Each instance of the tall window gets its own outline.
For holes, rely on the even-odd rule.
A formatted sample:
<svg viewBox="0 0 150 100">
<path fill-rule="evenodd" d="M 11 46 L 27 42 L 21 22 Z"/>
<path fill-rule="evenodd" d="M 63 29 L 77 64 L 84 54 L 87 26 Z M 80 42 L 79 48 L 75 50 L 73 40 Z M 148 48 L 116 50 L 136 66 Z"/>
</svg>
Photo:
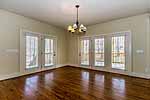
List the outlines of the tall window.
<svg viewBox="0 0 150 100">
<path fill-rule="evenodd" d="M 53 39 L 45 38 L 45 66 L 50 66 L 54 65 L 54 58 L 53 60 L 54 54 L 54 44 L 53 46 L 54 42 Z"/>
<path fill-rule="evenodd" d="M 38 37 L 34 36 L 26 36 L 26 69 L 33 68 L 39 67 L 38 66 Z"/>
<path fill-rule="evenodd" d="M 116 37 L 112 37 L 112 54 L 111 52 L 112 59 L 111 57 L 112 64 L 112 68 L 125 70 L 125 36 L 114 36 Z"/>
<path fill-rule="evenodd" d="M 81 58 L 80 56 L 81 62 L 80 61 L 81 65 L 89 65 L 90 64 L 89 59 L 89 55 L 90 57 L 89 52 L 90 44 L 90 40 L 86 39 L 82 39 L 84 40 L 81 40 L 81 47 L 80 51 L 81 49 L 80 53 L 81 52 L 80 54 Z"/>
<path fill-rule="evenodd" d="M 95 47 L 94 51 L 95 55 L 94 53 L 95 57 L 94 62 L 95 66 L 104 66 L 104 38 L 96 38 L 98 39 L 94 39 L 94 43 Z"/>
<path fill-rule="evenodd" d="M 104 66 L 113 68 L 114 69 L 127 70 L 131 70 L 131 39 L 130 32 L 120 32 L 118 33 L 108 34 L 104 35 L 89 37 L 81 37 L 80 40 L 80 65 L 85 65 L 91 67 L 104 67 Z"/>
</svg>

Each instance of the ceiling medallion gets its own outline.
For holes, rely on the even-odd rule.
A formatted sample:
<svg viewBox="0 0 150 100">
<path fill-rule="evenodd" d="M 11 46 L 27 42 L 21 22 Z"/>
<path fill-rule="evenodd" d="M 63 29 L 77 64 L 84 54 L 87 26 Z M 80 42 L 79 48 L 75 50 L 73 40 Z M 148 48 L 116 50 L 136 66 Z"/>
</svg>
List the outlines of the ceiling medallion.
<svg viewBox="0 0 150 100">
<path fill-rule="evenodd" d="M 79 23 L 79 17 L 78 10 L 80 6 L 78 5 L 74 6 L 77 8 L 77 19 L 75 24 L 71 25 L 68 26 L 68 31 L 73 34 L 76 35 L 84 35 L 86 33 L 87 29 L 84 25 Z"/>
</svg>

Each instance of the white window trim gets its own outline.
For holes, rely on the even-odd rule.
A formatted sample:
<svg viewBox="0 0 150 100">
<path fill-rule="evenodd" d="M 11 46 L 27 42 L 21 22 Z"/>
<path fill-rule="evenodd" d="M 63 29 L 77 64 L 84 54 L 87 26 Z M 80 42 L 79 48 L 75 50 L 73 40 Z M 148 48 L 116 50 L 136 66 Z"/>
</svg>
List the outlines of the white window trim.
<svg viewBox="0 0 150 100">
<path fill-rule="evenodd" d="M 106 37 L 104 39 L 108 41 L 108 39 L 110 43 L 111 41 L 110 37 L 114 35 L 119 35 L 117 36 L 122 35 L 125 33 L 129 36 L 128 37 L 126 42 L 127 42 L 129 46 L 129 48 L 126 48 L 126 51 L 128 51 L 128 56 L 126 56 L 126 66 L 125 67 L 126 69 L 122 71 L 132 72 L 133 71 L 132 60 L 133 59 L 132 56 L 132 32 L 129 30 L 127 31 L 114 32 L 110 33 L 97 35 L 87 36 L 82 36 L 78 38 L 78 54 L 79 56 L 80 50 L 80 39 L 85 38 L 91 38 L 93 40 L 94 37 Z M 107 63 L 106 65 L 106 59 L 105 61 L 106 57 L 104 57 L 105 65 L 103 68 L 109 67 L 107 68 L 109 69 L 116 70 L 120 70 L 118 69 L 112 69 L 111 64 L 111 63 L 112 62 Z M 80 57 L 78 56 L 78 65 L 82 66 L 80 64 Z M 95 66 L 91 65 L 88 67 L 92 67 L 90 66 L 94 67 Z M 110 56 L 109 60 L 110 58 L 110 62 L 111 61 L 111 56 Z M 106 51 L 104 54 L 105 56 Z M 110 52 L 112 51 L 110 50 L 109 50 Z M 104 43 L 106 43 L 105 41 Z M 92 63 L 93 64 L 93 60 Z M 92 45 L 93 47 L 93 44 Z M 92 51 L 93 53 L 93 50 Z"/>
<path fill-rule="evenodd" d="M 54 45 L 55 47 L 54 47 L 55 49 L 54 49 L 55 51 L 54 52 L 55 52 L 55 60 L 54 60 L 55 62 L 54 62 L 54 65 L 51 66 L 56 66 L 57 63 L 57 39 L 56 36 L 52 36 L 47 34 L 44 34 L 42 35 L 42 41 L 43 39 L 48 38 L 48 39 L 54 39 L 55 42 L 55 45 Z M 50 67 L 50 66 L 46 66 L 44 65 L 43 61 L 45 62 L 45 58 L 44 58 L 44 55 L 42 55 L 42 58 L 43 60 L 42 60 L 41 64 L 42 63 L 42 66 L 45 70 L 47 67 Z M 42 50 L 41 50 L 42 54 L 45 53 L 45 49 L 44 49 L 45 47 L 44 47 L 45 46 L 44 43 L 42 43 Z M 44 42 L 44 41 L 43 41 Z"/>
<path fill-rule="evenodd" d="M 79 55 L 81 55 L 81 49 L 80 51 L 81 45 L 80 43 L 82 39 L 86 39 L 84 40 L 89 39 L 87 40 L 91 41 L 91 37 L 87 36 L 82 36 L 84 37 L 79 37 L 78 39 L 78 64 L 81 66 L 88 67 L 92 65 L 90 65 L 91 63 L 91 51 L 90 53 L 91 49 L 90 51 L 91 47 L 91 42 L 89 42 L 89 65 L 82 65 L 81 62 L 81 57 Z"/>
<path fill-rule="evenodd" d="M 92 39 L 92 52 L 93 56 L 92 54 L 93 58 L 92 66 L 97 67 L 105 67 L 106 66 L 105 61 L 105 40 L 106 36 L 104 35 L 101 35 L 97 36 L 93 36 Z M 95 41 L 93 40 L 98 39 L 100 38 L 104 38 L 104 66 L 95 66 L 95 53 L 94 55 L 95 51 Z"/>
<path fill-rule="evenodd" d="M 24 59 L 26 59 L 25 54 L 25 49 L 26 51 L 25 44 L 25 39 L 26 33 L 33 33 L 30 35 L 35 36 L 33 35 L 41 37 L 38 39 L 40 39 L 38 43 L 39 44 L 37 45 L 42 47 L 41 38 L 44 36 L 48 36 L 56 39 L 56 51 L 55 49 L 56 54 L 55 65 L 52 67 L 56 67 L 58 58 L 57 57 L 57 38 L 58 37 L 54 36 L 48 34 L 36 32 L 31 31 L 24 29 L 20 29 L 20 59 L 19 57 L 20 62 L 19 60 L 20 66 L 20 72 L 23 73 L 27 73 L 36 72 L 37 71 L 51 69 L 47 67 L 48 68 L 43 68 L 42 65 L 42 59 L 41 52 L 42 52 L 41 48 L 37 47 L 39 48 L 39 53 L 38 51 L 39 55 L 39 58 L 38 56 L 39 60 L 38 62 L 40 63 L 38 65 L 40 66 L 36 68 L 26 69 L 26 65 L 25 67 L 26 63 L 25 65 L 26 60 Z"/>
</svg>

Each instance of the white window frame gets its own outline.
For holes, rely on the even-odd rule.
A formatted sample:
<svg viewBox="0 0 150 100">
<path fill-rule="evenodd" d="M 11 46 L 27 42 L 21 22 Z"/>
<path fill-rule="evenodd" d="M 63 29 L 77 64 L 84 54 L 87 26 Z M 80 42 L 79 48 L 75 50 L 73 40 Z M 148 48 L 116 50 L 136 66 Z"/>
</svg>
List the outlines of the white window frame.
<svg viewBox="0 0 150 100">
<path fill-rule="evenodd" d="M 28 69 L 34 69 L 34 68 L 38 68 L 40 64 L 39 62 L 40 60 L 39 60 L 39 46 L 40 44 L 39 44 L 39 35 L 33 33 L 29 33 L 27 32 L 27 33 L 25 33 L 25 49 L 28 48 L 26 47 L 26 38 L 27 36 L 31 36 L 32 37 L 33 36 L 33 37 L 37 37 L 38 40 L 37 40 L 38 44 L 37 45 L 38 45 L 38 48 L 37 48 L 38 49 L 38 52 L 37 53 L 38 53 L 37 57 L 38 56 L 38 65 L 34 67 L 31 68 L 27 68 L 27 65 L 25 69 L 28 70 Z M 25 55 L 27 51 L 25 50 Z M 25 58 L 26 61 L 28 60 Z M 25 57 L 27 57 L 25 56 Z"/>
<path fill-rule="evenodd" d="M 128 43 L 128 48 L 125 48 L 126 55 L 125 62 L 125 70 L 122 71 L 126 71 L 129 72 L 133 70 L 132 67 L 132 42 L 131 40 L 132 36 L 131 32 L 132 33 L 131 31 L 120 31 L 122 32 L 117 32 L 105 34 L 103 34 L 92 36 L 83 36 L 78 38 L 78 55 L 80 54 L 80 42 L 81 40 L 79 39 L 89 38 L 90 40 L 90 65 L 85 67 L 96 67 L 93 65 L 95 65 L 94 62 L 94 57 L 92 57 L 93 55 L 94 49 L 93 51 L 94 47 L 93 38 L 102 37 L 104 37 L 104 66 L 100 67 L 103 68 L 108 67 L 108 69 L 119 70 L 121 69 L 113 69 L 111 65 L 111 37 L 113 36 L 117 36 L 126 35 L 126 39 L 125 40 L 127 45 Z M 80 56 L 78 56 L 78 64 L 81 66 L 83 65 L 80 64 Z M 106 46 L 109 44 L 109 47 Z M 109 53 L 109 57 L 107 57 L 108 55 Z M 107 60 L 109 61 L 106 61 Z M 83 66 L 84 67 L 86 66 Z"/>
<path fill-rule="evenodd" d="M 57 37 L 42 33 L 35 32 L 29 31 L 25 29 L 20 29 L 20 59 L 19 57 L 20 61 L 20 71 L 21 73 L 25 73 L 26 74 L 40 71 L 48 69 L 55 68 L 57 63 Z M 36 36 L 38 36 L 38 53 L 39 57 L 38 62 L 39 63 L 37 68 L 26 69 L 26 55 L 25 57 L 26 51 L 26 47 L 25 49 L 26 43 L 25 39 L 26 33 L 31 33 L 31 35 Z M 43 36 L 47 36 L 55 38 L 56 42 L 56 48 L 55 53 L 56 51 L 55 61 L 55 65 L 50 67 L 45 68 L 45 67 L 42 66 L 43 58 L 42 54 L 43 50 L 42 48 L 43 48 L 42 40 Z"/>
<path fill-rule="evenodd" d="M 105 48 L 105 35 L 101 35 L 97 36 L 94 36 L 92 39 L 92 47 L 93 61 L 92 66 L 97 67 L 105 67 L 106 66 L 105 63 L 105 51 L 106 53 Z M 100 38 L 104 38 L 104 66 L 96 66 L 95 63 L 95 39 L 102 39 Z"/>
<path fill-rule="evenodd" d="M 119 36 L 117 37 L 121 36 L 125 36 L 125 55 L 126 53 L 125 60 L 125 70 L 123 71 L 131 71 L 132 69 L 131 61 L 132 63 L 131 59 L 132 60 L 131 56 L 132 57 L 131 53 L 132 55 L 132 49 L 131 51 L 132 46 L 130 45 L 132 45 L 131 40 L 131 31 L 122 31 L 120 32 L 115 32 L 110 34 L 109 36 L 111 41 L 109 42 L 112 42 L 112 37 L 116 37 Z M 112 68 L 112 61 L 110 63 L 111 70 L 112 69 L 119 70 L 123 70 L 121 69 Z M 111 50 L 111 54 L 112 53 L 112 44 L 110 50 L 111 49 L 110 52 Z M 111 55 L 111 61 L 112 60 L 112 55 Z"/>
<path fill-rule="evenodd" d="M 56 66 L 57 62 L 57 38 L 54 36 L 49 35 L 45 34 L 43 35 L 42 36 L 42 52 L 41 50 L 42 54 L 42 67 L 46 69 L 46 68 Z M 54 41 L 54 56 L 55 54 L 54 59 L 54 64 L 50 66 L 45 66 L 45 39 L 53 39 Z"/>
<path fill-rule="evenodd" d="M 78 48 L 78 60 L 79 58 L 78 63 L 80 66 L 89 67 L 91 66 L 91 61 L 92 63 L 91 59 L 92 61 L 91 56 L 91 37 L 85 36 L 83 37 L 81 37 L 77 40 L 79 41 L 78 46 L 79 50 Z M 89 40 L 89 65 L 82 65 L 81 62 L 81 40 Z"/>
</svg>

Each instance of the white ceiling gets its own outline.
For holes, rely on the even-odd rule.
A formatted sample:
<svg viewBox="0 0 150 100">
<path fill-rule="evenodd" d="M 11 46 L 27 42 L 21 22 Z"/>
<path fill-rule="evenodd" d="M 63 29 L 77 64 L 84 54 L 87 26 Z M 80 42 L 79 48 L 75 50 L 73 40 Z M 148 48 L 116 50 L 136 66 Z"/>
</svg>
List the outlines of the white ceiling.
<svg viewBox="0 0 150 100">
<path fill-rule="evenodd" d="M 0 0 L 0 8 L 19 14 L 33 18 L 42 21 L 47 22 L 53 25 L 58 26 L 62 28 L 67 28 L 67 25 L 72 24 L 76 19 L 76 11 L 75 4 L 80 4 L 81 8 L 80 6 L 79 13 L 80 23 L 82 23 L 85 25 L 90 25 L 107 21 L 124 17 L 135 15 L 143 13 L 148 12 L 148 9 L 150 9 L 150 0 Z"/>
</svg>

